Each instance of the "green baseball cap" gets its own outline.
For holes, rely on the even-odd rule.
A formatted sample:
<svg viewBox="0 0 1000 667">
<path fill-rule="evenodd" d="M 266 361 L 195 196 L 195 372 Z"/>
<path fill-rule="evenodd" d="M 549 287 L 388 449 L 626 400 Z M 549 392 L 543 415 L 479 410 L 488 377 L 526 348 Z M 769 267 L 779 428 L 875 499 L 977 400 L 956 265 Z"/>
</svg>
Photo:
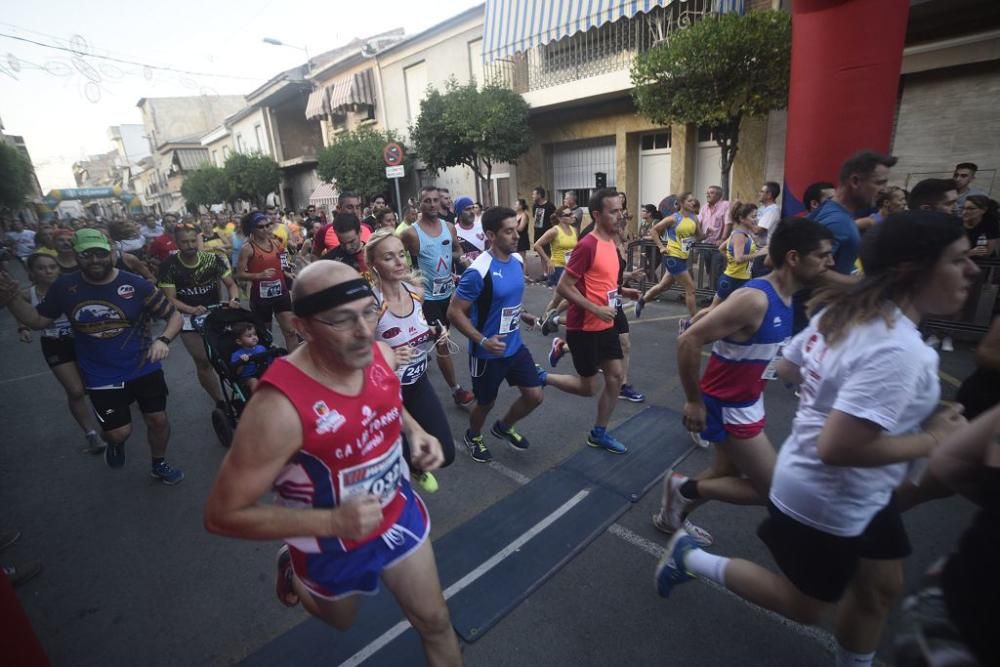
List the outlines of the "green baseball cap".
<svg viewBox="0 0 1000 667">
<path fill-rule="evenodd" d="M 75 232 L 73 236 L 73 248 L 75 252 L 82 252 L 92 249 L 100 249 L 110 251 L 111 247 L 109 241 L 99 230 L 87 228 L 83 228 Z"/>
</svg>

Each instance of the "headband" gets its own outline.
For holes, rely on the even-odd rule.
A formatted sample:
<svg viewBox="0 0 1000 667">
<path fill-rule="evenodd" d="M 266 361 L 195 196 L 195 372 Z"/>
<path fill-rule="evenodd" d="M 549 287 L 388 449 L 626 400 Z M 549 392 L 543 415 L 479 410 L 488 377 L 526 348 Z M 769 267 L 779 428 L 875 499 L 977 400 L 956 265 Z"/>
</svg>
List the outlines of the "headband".
<svg viewBox="0 0 1000 667">
<path fill-rule="evenodd" d="M 299 317 L 308 317 L 320 312 L 342 305 L 349 302 L 372 296 L 374 295 L 368 282 L 361 277 L 343 282 L 297 299 L 293 301 L 293 313 Z"/>
<path fill-rule="evenodd" d="M 259 222 L 267 220 L 267 216 L 263 213 L 259 211 L 256 211 L 251 214 L 250 221 L 252 225 L 256 226 Z"/>
</svg>

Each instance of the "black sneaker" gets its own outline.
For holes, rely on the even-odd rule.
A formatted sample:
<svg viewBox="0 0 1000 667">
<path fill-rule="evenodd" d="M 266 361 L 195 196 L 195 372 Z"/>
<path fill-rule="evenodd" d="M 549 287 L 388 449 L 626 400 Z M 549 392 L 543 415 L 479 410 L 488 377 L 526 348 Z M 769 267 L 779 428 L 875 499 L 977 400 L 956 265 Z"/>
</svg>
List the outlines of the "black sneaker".
<svg viewBox="0 0 1000 667">
<path fill-rule="evenodd" d="M 151 476 L 157 479 L 167 485 L 175 485 L 181 482 L 184 478 L 184 473 L 179 469 L 174 468 L 165 462 L 162 461 L 153 465 L 151 469 Z"/>
<path fill-rule="evenodd" d="M 106 464 L 113 469 L 119 469 L 124 467 L 126 461 L 125 448 L 124 443 L 109 443 L 104 451 L 104 456 Z"/>
<path fill-rule="evenodd" d="M 521 435 L 512 427 L 505 431 L 501 429 L 498 421 L 495 421 L 491 429 L 491 434 L 496 437 L 506 440 L 511 447 L 517 450 L 523 451 L 528 449 L 530 445 L 529 441 Z"/>
<path fill-rule="evenodd" d="M 469 450 L 471 456 L 474 461 L 487 463 L 492 461 L 492 456 L 485 443 L 484 437 L 481 433 L 473 438 L 467 430 L 464 439 L 465 444 Z"/>
</svg>

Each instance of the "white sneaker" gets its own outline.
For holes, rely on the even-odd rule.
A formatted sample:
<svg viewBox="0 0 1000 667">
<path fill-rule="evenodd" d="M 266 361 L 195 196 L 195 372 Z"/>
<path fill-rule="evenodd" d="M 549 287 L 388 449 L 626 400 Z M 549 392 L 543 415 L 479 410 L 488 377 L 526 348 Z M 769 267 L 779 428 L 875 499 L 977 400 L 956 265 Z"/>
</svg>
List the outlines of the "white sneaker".
<svg viewBox="0 0 1000 667">
<path fill-rule="evenodd" d="M 941 343 L 940 339 L 935 335 L 931 334 L 924 341 L 926 345 L 933 348 L 937 348 Z"/>
<path fill-rule="evenodd" d="M 953 352 L 955 348 L 954 349 L 953 339 L 949 336 L 945 336 L 941 343 L 941 350 L 945 352 Z"/>
<path fill-rule="evenodd" d="M 693 432 L 688 432 L 693 442 L 701 448 L 707 448 L 711 445 L 709 442 L 701 438 L 699 433 Z"/>
</svg>

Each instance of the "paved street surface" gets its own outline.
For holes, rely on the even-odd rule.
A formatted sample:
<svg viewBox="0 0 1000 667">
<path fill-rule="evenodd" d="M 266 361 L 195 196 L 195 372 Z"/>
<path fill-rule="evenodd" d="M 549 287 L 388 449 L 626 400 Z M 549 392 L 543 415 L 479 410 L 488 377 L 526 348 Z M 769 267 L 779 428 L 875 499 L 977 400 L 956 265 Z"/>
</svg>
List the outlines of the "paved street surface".
<svg viewBox="0 0 1000 667">
<path fill-rule="evenodd" d="M 19 344 L 9 312 L 0 313 L 0 393 L 3 448 L 0 457 L 0 526 L 22 530 L 21 542 L 1 555 L 3 562 L 41 558 L 46 570 L 18 592 L 41 641 L 55 665 L 221 665 L 234 663 L 308 617 L 300 608 L 286 610 L 273 597 L 275 543 L 252 543 L 208 535 L 201 522 L 203 504 L 223 453 L 210 426 L 210 401 L 198 387 L 191 362 L 180 343 L 175 343 L 165 369 L 171 392 L 168 407 L 173 429 L 168 460 L 187 473 L 182 485 L 170 488 L 152 481 L 141 421 L 129 443 L 126 469 L 111 472 L 100 459 L 77 453 L 83 441 L 66 408 L 61 390 L 44 363 L 37 343 Z M 464 648 L 469 665 L 831 665 L 828 632 L 802 628 L 755 609 L 723 591 L 695 582 L 680 588 L 668 602 L 653 593 L 653 568 L 666 539 L 649 524 L 659 500 L 658 488 L 637 502 L 623 517 L 479 641 Z M 454 465 L 438 474 L 441 490 L 427 499 L 435 540 L 582 448 L 594 411 L 593 401 L 546 390 L 545 404 L 519 426 L 532 442 L 531 451 L 518 453 L 487 435 L 496 463 L 489 465 L 474 463 L 462 449 Z M 683 401 L 675 371 L 676 320 L 683 310 L 672 294 L 649 306 L 633 329 L 632 383 L 653 403 L 679 410 Z M 968 521 L 972 507 L 954 498 L 917 509 L 905 517 L 915 551 L 907 566 L 908 586 L 931 561 L 949 549 Z M 774 566 L 755 532 L 764 510 L 711 504 L 697 512 L 697 521 L 714 533 L 717 553 L 743 556 Z M 793 394 L 775 382 L 767 391 L 768 433 L 779 444 L 788 433 L 795 405 Z M 972 351 L 965 345 L 942 361 L 944 398 L 954 395 L 953 381 L 972 371 Z M 465 412 L 452 405 L 433 363 L 429 370 L 459 441 L 467 423 Z M 539 313 L 551 291 L 531 285 L 525 298 L 528 311 Z M 549 342 L 536 332 L 525 335 L 535 359 L 544 364 Z M 708 452 L 696 450 L 679 467 L 694 473 L 708 461 Z M 616 424 L 645 407 L 620 401 L 614 417 Z M 897 617 L 892 617 L 879 657 L 887 663 Z M 516 391 L 504 388 L 495 415 L 514 398 Z M 469 385 L 463 351 L 459 377 Z M 573 371 L 568 357 L 560 370 Z"/>
</svg>

